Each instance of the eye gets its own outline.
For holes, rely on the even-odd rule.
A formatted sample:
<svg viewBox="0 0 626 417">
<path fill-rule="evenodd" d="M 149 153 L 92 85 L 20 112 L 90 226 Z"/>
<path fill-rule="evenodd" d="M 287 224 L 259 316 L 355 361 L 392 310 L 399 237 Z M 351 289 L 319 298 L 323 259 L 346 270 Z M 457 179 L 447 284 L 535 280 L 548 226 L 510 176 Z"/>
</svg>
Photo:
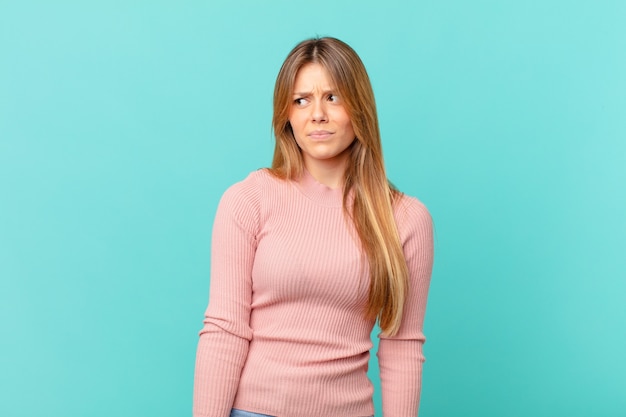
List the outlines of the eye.
<svg viewBox="0 0 626 417">
<path fill-rule="evenodd" d="M 337 95 L 333 94 L 329 94 L 328 97 L 328 101 L 335 103 L 339 102 L 339 97 Z"/>
<path fill-rule="evenodd" d="M 294 104 L 298 106 L 302 106 L 308 103 L 308 100 L 305 98 L 297 98 L 294 100 Z"/>
</svg>

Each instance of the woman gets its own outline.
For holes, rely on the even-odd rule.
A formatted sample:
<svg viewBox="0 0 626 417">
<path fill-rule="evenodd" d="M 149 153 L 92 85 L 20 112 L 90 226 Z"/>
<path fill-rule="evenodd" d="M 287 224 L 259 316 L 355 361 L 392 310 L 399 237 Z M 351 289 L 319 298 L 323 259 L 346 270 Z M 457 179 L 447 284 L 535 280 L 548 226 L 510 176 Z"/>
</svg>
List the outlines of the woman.
<svg viewBox="0 0 626 417">
<path fill-rule="evenodd" d="M 373 415 L 373 387 L 366 374 L 373 327 L 377 319 L 381 328 L 378 354 L 384 417 L 416 417 L 419 403 L 424 338 L 422 328 L 433 259 L 432 224 L 428 211 L 417 199 L 405 196 L 390 186 L 385 174 L 374 98 L 368 75 L 358 55 L 346 44 L 334 38 L 304 40 L 291 51 L 279 72 L 275 86 L 273 126 L 277 142 L 271 169 L 258 170 L 227 190 L 219 204 L 213 232 L 210 300 L 198 346 L 194 395 L 194 416 L 364 417 Z"/>
</svg>

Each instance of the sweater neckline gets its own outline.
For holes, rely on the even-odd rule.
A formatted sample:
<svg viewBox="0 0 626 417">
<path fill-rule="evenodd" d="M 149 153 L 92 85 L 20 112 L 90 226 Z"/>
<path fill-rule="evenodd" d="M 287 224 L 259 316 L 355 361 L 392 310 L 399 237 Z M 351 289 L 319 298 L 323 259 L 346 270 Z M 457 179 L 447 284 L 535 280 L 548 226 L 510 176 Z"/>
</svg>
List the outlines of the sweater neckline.
<svg viewBox="0 0 626 417">
<path fill-rule="evenodd" d="M 343 203 L 343 189 L 341 188 L 334 189 L 317 181 L 305 167 L 301 177 L 296 183 L 297 187 L 301 193 L 314 203 L 324 206 L 331 207 L 342 207 Z"/>
</svg>

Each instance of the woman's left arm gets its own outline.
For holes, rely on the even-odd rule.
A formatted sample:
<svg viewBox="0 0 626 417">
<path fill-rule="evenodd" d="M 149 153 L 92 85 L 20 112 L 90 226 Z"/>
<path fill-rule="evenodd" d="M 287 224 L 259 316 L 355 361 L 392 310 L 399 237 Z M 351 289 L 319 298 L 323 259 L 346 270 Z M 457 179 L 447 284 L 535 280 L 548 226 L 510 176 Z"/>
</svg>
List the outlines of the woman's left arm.
<svg viewBox="0 0 626 417">
<path fill-rule="evenodd" d="M 409 288 L 404 308 L 401 326 L 398 333 L 392 337 L 380 336 L 379 348 L 377 353 L 380 370 L 383 410 L 383 417 L 408 417 L 417 416 L 419 405 L 421 386 L 422 365 L 425 360 L 422 349 L 425 339 L 423 332 L 423 325 L 432 270 L 434 254 L 432 219 L 426 207 L 414 198 L 403 196 L 396 210 L 396 219 L 409 273 Z"/>
</svg>

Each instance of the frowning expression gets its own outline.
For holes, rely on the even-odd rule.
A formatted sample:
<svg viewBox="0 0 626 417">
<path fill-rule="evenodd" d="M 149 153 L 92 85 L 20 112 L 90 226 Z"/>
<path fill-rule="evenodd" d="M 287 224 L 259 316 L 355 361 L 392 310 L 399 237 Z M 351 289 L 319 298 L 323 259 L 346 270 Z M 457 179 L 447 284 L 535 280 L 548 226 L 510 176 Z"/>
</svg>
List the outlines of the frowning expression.
<svg viewBox="0 0 626 417">
<path fill-rule="evenodd" d="M 349 155 L 349 147 L 355 139 L 355 135 L 350 117 L 344 106 L 328 72 L 321 64 L 311 63 L 302 67 L 297 73 L 294 85 L 294 93 L 289 113 L 289 120 L 295 139 L 301 150 L 305 166 L 310 170 L 321 165 L 328 167 L 344 168 Z"/>
</svg>

